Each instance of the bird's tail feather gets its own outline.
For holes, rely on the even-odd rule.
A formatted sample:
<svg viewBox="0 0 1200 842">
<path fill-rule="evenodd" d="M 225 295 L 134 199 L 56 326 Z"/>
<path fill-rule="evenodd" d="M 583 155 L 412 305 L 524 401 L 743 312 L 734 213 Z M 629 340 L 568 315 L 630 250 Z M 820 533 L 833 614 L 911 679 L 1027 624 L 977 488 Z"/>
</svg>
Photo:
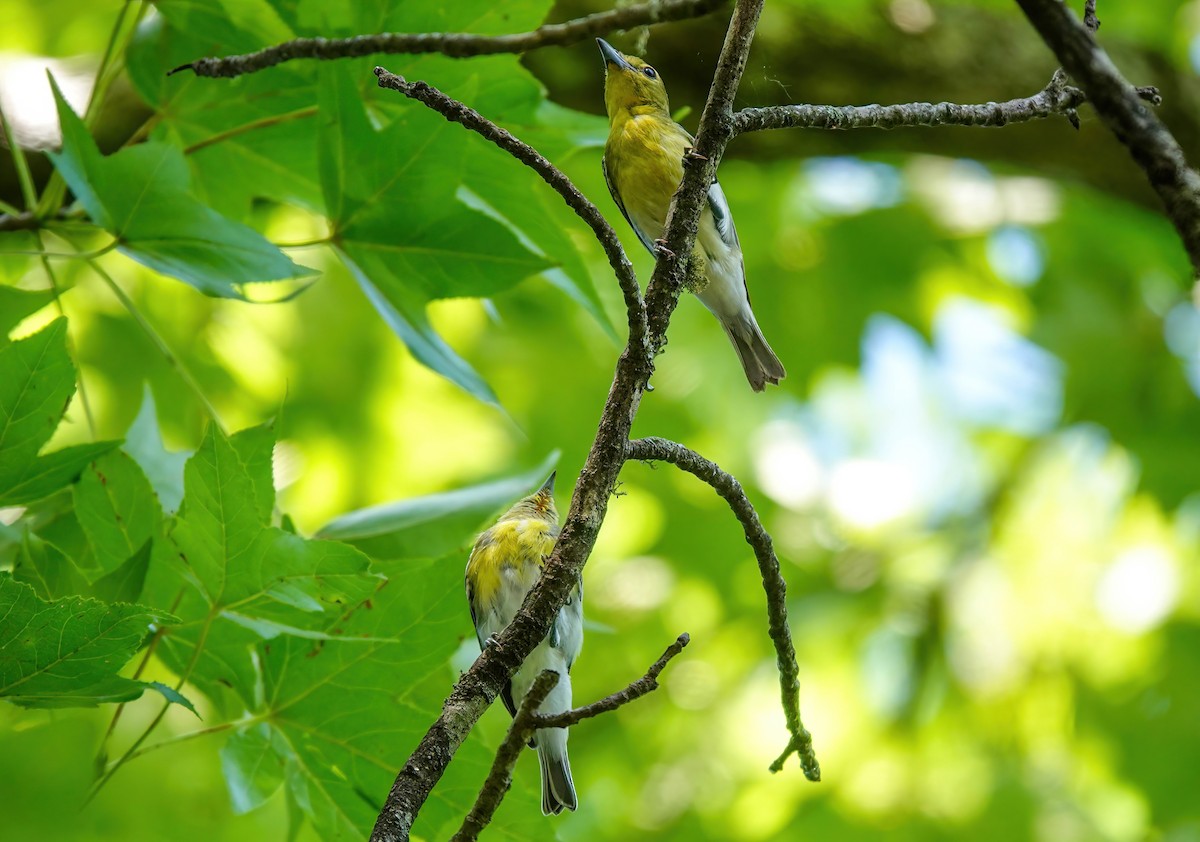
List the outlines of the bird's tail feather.
<svg viewBox="0 0 1200 842">
<path fill-rule="evenodd" d="M 738 355 L 744 370 L 746 377 L 754 391 L 759 392 L 763 391 L 767 383 L 776 384 L 787 375 L 784 367 L 767 342 L 751 312 L 721 322 Z"/>
<path fill-rule="evenodd" d="M 574 811 L 577 807 L 577 800 L 565 745 L 558 751 L 551 747 L 551 741 L 543 740 L 538 744 L 538 755 L 540 763 L 542 787 L 542 812 L 547 815 L 557 815 L 565 809 Z"/>
</svg>

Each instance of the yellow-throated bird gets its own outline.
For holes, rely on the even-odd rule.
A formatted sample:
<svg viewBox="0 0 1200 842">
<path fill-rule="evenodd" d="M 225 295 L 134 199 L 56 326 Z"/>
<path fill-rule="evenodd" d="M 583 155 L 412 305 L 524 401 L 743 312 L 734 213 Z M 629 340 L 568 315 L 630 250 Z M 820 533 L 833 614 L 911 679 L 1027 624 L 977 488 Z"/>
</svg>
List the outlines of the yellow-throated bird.
<svg viewBox="0 0 1200 842">
<path fill-rule="evenodd" d="M 612 197 L 644 246 L 655 254 L 655 243 L 662 238 L 669 204 L 683 177 L 683 159 L 695 142 L 690 134 L 671 119 L 665 87 L 657 72 L 640 58 L 624 55 L 603 40 L 597 39 L 606 67 L 605 98 L 610 127 L 603 160 L 605 178 Z M 708 192 L 693 253 L 693 264 L 701 267 L 708 283 L 696 294 L 721 323 L 734 346 L 753 390 L 762 391 L 767 383 L 777 384 L 787 372 L 764 338 L 751 309 L 739 240 L 727 201 L 720 185 L 714 181 Z"/>
<path fill-rule="evenodd" d="M 553 549 L 559 533 L 558 518 L 553 498 L 554 473 L 538 491 L 514 504 L 497 523 L 478 537 L 467 564 L 465 578 L 467 599 L 481 650 L 512 621 L 528 592 L 541 575 L 543 565 Z M 544 714 L 564 713 L 573 706 L 569 672 L 582 647 L 582 581 L 561 609 L 544 641 L 531 653 L 503 689 L 500 697 L 512 716 L 537 676 L 544 670 L 557 671 L 560 680 L 537 711 Z M 541 767 L 543 814 L 555 814 L 578 807 L 567 752 L 567 728 L 537 730 L 531 743 L 536 747 Z"/>
</svg>

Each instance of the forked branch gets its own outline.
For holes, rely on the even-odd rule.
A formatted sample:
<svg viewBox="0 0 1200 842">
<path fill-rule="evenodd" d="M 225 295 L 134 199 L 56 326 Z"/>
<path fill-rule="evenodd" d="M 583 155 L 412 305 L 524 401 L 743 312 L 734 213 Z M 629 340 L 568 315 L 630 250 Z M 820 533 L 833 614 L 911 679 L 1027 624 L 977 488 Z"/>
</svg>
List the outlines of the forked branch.
<svg viewBox="0 0 1200 842">
<path fill-rule="evenodd" d="M 497 750 L 493 763 L 476 800 L 451 842 L 474 842 L 480 833 L 490 822 L 496 810 L 511 786 L 513 771 L 523 749 L 536 729 L 534 721 L 537 717 L 535 712 L 559 681 L 558 673 L 547 669 L 537 676 L 521 703 L 506 736 Z"/>
<path fill-rule="evenodd" d="M 1074 81 L 1084 92 L 1104 123 L 1126 147 L 1164 203 L 1167 215 L 1174 225 L 1190 258 L 1196 275 L 1200 278 L 1200 175 L 1189 164 L 1180 145 L 1166 127 L 1144 103 L 1137 90 L 1121 74 L 1089 29 L 1099 26 L 1093 0 L 1089 0 L 1085 10 L 1085 22 L 1081 22 L 1061 0 L 1017 0 L 1018 4 Z"/>
<path fill-rule="evenodd" d="M 643 696 L 658 688 L 658 678 L 670 660 L 682 652 L 691 639 L 687 633 L 682 633 L 643 676 L 622 689 L 594 703 L 555 715 L 541 715 L 534 712 L 558 681 L 558 674 L 547 670 L 538 676 L 522 703 L 505 738 L 498 750 L 490 771 L 472 808 L 450 842 L 473 842 L 489 822 L 511 786 L 513 770 L 523 748 L 536 730 L 543 728 L 570 727 L 586 719 L 610 712 Z"/>
</svg>

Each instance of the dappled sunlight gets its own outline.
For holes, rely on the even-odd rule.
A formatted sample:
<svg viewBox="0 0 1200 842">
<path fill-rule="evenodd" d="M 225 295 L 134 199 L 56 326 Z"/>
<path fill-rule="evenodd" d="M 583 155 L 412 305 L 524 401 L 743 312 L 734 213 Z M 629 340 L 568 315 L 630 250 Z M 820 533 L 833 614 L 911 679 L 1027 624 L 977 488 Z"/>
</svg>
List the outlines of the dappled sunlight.
<svg viewBox="0 0 1200 842">
<path fill-rule="evenodd" d="M 1052 181 L 1025 176 L 996 176 L 979 162 L 919 157 L 910 162 L 905 171 L 908 186 L 946 230 L 965 235 L 983 232 L 1003 224 L 1022 225 L 1040 225 L 1054 221 L 1060 213 L 1059 191 Z"/>
<path fill-rule="evenodd" d="M 1096 587 L 1096 605 L 1104 620 L 1117 629 L 1129 633 L 1144 632 L 1157 626 L 1167 617 L 1174 605 L 1178 594 L 1178 578 L 1175 561 L 1169 549 L 1154 545 L 1136 545 L 1120 552 L 1103 573 Z"/>
</svg>

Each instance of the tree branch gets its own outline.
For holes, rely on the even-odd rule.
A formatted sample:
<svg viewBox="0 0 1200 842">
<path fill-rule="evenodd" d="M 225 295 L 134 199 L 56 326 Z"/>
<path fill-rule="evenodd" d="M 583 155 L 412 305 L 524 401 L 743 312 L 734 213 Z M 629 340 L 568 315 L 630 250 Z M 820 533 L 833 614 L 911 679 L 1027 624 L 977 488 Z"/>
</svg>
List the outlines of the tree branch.
<svg viewBox="0 0 1200 842">
<path fill-rule="evenodd" d="M 1140 165 L 1163 202 L 1190 258 L 1195 272 L 1200 278 L 1200 174 L 1190 167 L 1180 146 L 1170 132 L 1143 103 L 1135 88 L 1127 82 L 1084 24 L 1080 22 L 1061 0 L 1017 0 L 1018 4 L 1075 82 L 1080 86 L 1104 123 L 1128 149 L 1135 161 Z M 1091 20 L 1095 20 L 1093 3 L 1089 8 Z"/>
<path fill-rule="evenodd" d="M 609 712 L 638 699 L 658 688 L 658 679 L 668 662 L 681 653 L 690 641 L 690 636 L 685 632 L 678 637 L 663 653 L 657 661 L 649 668 L 644 676 L 630 683 L 627 687 L 593 703 L 555 715 L 545 715 L 539 714 L 534 717 L 534 728 L 570 727 L 584 720 Z"/>
<path fill-rule="evenodd" d="M 1071 117 L 1077 107 L 1087 101 L 1084 91 L 1066 84 L 1063 74 L 1056 74 L 1050 83 L 1040 92 L 1032 96 L 1005 101 L 980 104 L 933 103 L 921 102 L 889 105 L 839 106 L 802 104 L 742 109 L 734 115 L 734 134 L 773 129 L 800 128 L 834 129 L 925 127 L 950 125 L 980 127 L 999 127 L 1057 116 Z M 1139 97 L 1156 105 L 1162 101 L 1155 87 L 1136 88 Z"/>
<path fill-rule="evenodd" d="M 492 766 L 476 800 L 451 842 L 474 842 L 480 833 L 490 822 L 496 810 L 511 786 L 513 771 L 523 749 L 537 727 L 533 722 L 537 717 L 535 712 L 559 681 L 559 674 L 551 670 L 545 670 L 537 676 L 523 700 L 504 739 L 497 751 Z"/>
<path fill-rule="evenodd" d="M 400 842 L 408 839 L 416 815 L 466 736 L 508 678 L 546 635 L 553 619 L 575 587 L 593 546 L 624 460 L 631 425 L 654 366 L 651 356 L 634 352 L 632 338 L 620 356 L 595 438 L 575 487 L 559 539 L 536 585 L 531 589 L 516 617 L 455 684 L 437 720 L 433 723 L 398 774 L 372 832 L 372 842 Z M 763 0 L 738 0 L 697 136 L 697 149 L 709 157 L 702 167 L 689 168 L 673 201 L 667 224 L 668 245 L 674 254 L 660 256 L 645 300 L 652 347 L 663 338 L 683 280 L 680 262 L 673 255 L 690 254 L 704 197 L 721 153 L 732 134 L 730 106 L 744 67 Z"/>
<path fill-rule="evenodd" d="M 536 730 L 544 728 L 570 727 L 585 719 L 615 710 L 657 689 L 657 679 L 669 661 L 682 652 L 690 640 L 688 633 L 682 633 L 642 677 L 620 690 L 597 702 L 556 715 L 542 715 L 534 712 L 557 683 L 559 674 L 547 670 L 538 676 L 522 703 L 504 740 L 498 750 L 490 771 L 471 810 L 450 842 L 473 842 L 489 822 L 511 786 L 513 770 L 523 748 Z"/>
<path fill-rule="evenodd" d="M 458 123 L 488 140 L 536 172 L 592 230 L 604 251 L 620 285 L 626 305 L 630 342 L 635 353 L 645 354 L 648 343 L 645 306 L 634 270 L 614 230 L 595 205 L 580 192 L 566 175 L 533 148 L 470 108 L 422 81 L 410 82 L 382 67 L 376 67 L 374 71 L 380 87 L 394 90 L 425 105 L 445 117 L 448 121 Z"/>
<path fill-rule="evenodd" d="M 522 53 L 549 46 L 566 46 L 592 37 L 648 25 L 703 16 L 718 8 L 726 0 L 650 0 L 644 3 L 598 13 L 562 23 L 544 25 L 531 32 L 491 36 L 462 33 L 385 33 L 330 39 L 318 37 L 299 38 L 244 55 L 203 58 L 172 70 L 168 75 L 190 69 L 198 76 L 229 78 L 255 72 L 295 59 L 337 59 L 377 54 L 406 54 L 439 53 L 456 58 L 503 53 Z"/>
<path fill-rule="evenodd" d="M 770 637 L 775 645 L 780 682 L 781 700 L 791 737 L 784 751 L 770 766 L 771 771 L 779 772 L 792 752 L 798 754 L 806 779 L 820 781 L 820 767 L 813 748 L 811 735 L 804 727 L 800 716 L 798 667 L 787 616 L 786 587 L 772 541 L 738 480 L 715 464 L 682 445 L 664 438 L 648 437 L 629 441 L 626 453 L 629 460 L 668 462 L 693 475 L 713 488 L 727 503 L 742 526 L 746 540 L 755 553 L 766 594 Z"/>
</svg>

